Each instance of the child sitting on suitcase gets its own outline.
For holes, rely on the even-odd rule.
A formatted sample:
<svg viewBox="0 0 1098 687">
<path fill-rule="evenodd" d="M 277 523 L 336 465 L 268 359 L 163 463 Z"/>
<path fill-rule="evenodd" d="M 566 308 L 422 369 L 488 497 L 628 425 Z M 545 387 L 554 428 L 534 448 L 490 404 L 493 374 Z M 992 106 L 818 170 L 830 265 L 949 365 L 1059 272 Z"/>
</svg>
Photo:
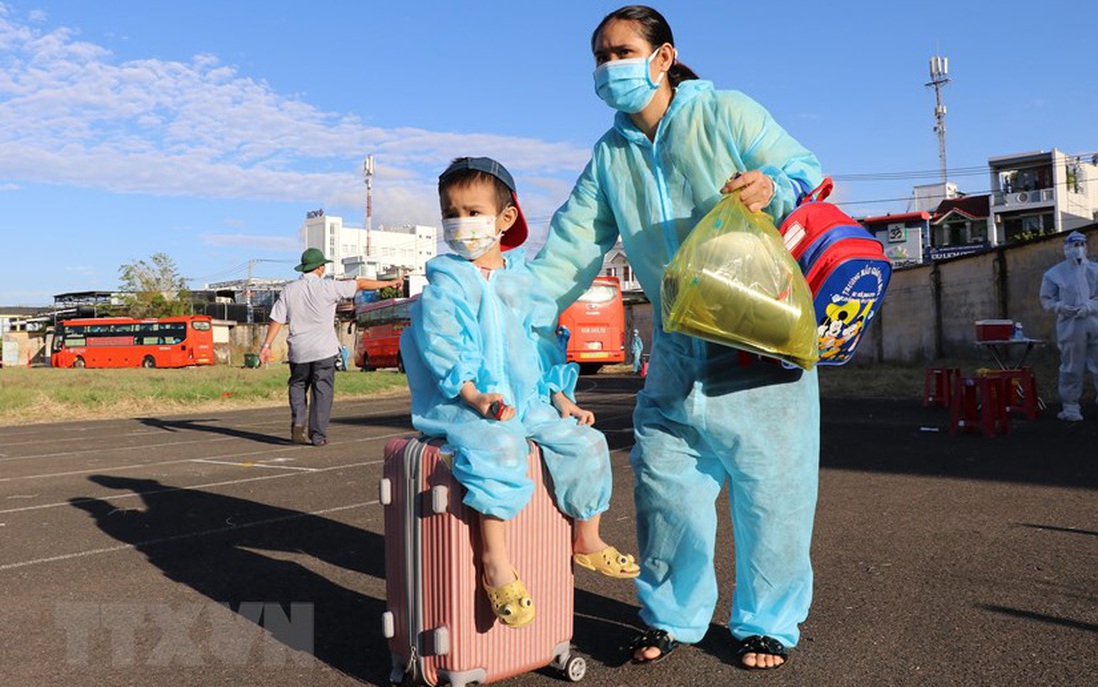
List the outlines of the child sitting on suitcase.
<svg viewBox="0 0 1098 687">
<path fill-rule="evenodd" d="M 552 479 L 556 503 L 562 512 L 574 519 L 573 560 L 581 566 L 615 578 L 635 578 L 640 572 L 635 561 L 601 539 L 599 531 L 600 514 L 607 509 L 613 483 L 606 437 L 592 427 L 594 416 L 572 401 L 578 370 L 565 362 L 556 334 L 558 314 L 555 303 L 541 294 L 519 248 L 527 236 L 527 224 L 518 203 L 513 178 L 501 164 L 488 158 L 457 158 L 438 179 L 444 238 L 455 254 L 438 255 L 426 264 L 428 284 L 412 307 L 411 327 L 402 335 L 401 350 L 412 394 L 412 425 L 428 436 L 443 437 L 455 451 L 452 472 L 467 492 L 463 502 L 482 515 L 479 521 L 483 583 L 496 618 L 512 628 L 531 623 L 536 611 L 518 572 L 511 564 L 505 538 L 507 523 L 529 502 L 534 488 L 527 474 L 528 439 L 538 443 Z"/>
</svg>

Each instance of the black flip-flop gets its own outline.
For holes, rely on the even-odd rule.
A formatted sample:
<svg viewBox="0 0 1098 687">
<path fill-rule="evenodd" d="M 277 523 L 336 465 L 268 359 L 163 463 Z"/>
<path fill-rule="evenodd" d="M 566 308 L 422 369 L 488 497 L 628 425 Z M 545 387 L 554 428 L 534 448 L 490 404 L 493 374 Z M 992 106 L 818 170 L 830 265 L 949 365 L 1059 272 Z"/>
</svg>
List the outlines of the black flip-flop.
<svg viewBox="0 0 1098 687">
<path fill-rule="evenodd" d="M 630 654 L 630 660 L 635 664 L 652 664 L 659 663 L 672 653 L 678 644 L 666 630 L 650 628 L 634 637 L 627 649 Z M 659 650 L 660 654 L 654 658 L 648 659 L 637 659 L 636 653 L 639 649 L 654 648 Z"/>
<path fill-rule="evenodd" d="M 753 635 L 738 641 L 738 645 L 735 652 L 735 656 L 738 666 L 746 670 L 775 670 L 789 663 L 790 659 L 787 648 L 780 642 L 772 637 L 757 635 Z M 748 653 L 767 654 L 782 658 L 783 662 L 775 666 L 748 666 L 742 662 L 743 656 Z"/>
</svg>

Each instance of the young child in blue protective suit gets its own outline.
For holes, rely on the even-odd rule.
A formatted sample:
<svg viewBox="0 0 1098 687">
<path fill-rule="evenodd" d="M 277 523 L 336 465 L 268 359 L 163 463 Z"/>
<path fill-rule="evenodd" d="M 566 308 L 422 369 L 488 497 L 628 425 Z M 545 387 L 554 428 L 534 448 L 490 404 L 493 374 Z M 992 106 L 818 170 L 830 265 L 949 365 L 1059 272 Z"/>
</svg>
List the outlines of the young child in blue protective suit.
<svg viewBox="0 0 1098 687">
<path fill-rule="evenodd" d="M 533 620 L 536 608 L 510 560 L 506 540 L 506 524 L 531 500 L 533 485 L 527 474 L 528 439 L 537 442 L 552 478 L 558 508 L 574 519 L 573 560 L 581 566 L 615 578 L 634 578 L 640 570 L 633 560 L 602 540 L 599 533 L 600 514 L 608 508 L 612 485 L 610 459 L 605 437 L 593 427 L 594 415 L 573 403 L 578 369 L 566 363 L 556 335 L 557 304 L 543 294 L 527 267 L 520 246 L 528 234 L 511 176 L 502 165 L 488 158 L 457 158 L 438 179 L 444 238 L 455 254 L 442 254 L 427 262 L 428 284 L 412 308 L 411 326 L 402 336 L 401 349 L 411 390 L 413 425 L 428 436 L 444 437 L 455 450 L 453 475 L 467 490 L 464 502 L 479 513 L 485 588 L 495 615 L 507 626 L 519 627 Z"/>
<path fill-rule="evenodd" d="M 596 93 L 617 112 L 612 128 L 595 144 L 592 157 L 565 203 L 553 217 L 547 243 L 529 267 L 562 309 L 582 294 L 602 267 L 602 258 L 619 239 L 656 316 L 646 381 L 634 411 L 635 445 L 632 453 L 641 573 L 637 580 L 642 620 L 648 627 L 631 645 L 633 661 L 644 664 L 665 658 L 679 643 L 698 643 L 708 628 L 719 593 L 714 563 L 718 494 L 728 481 L 735 543 L 735 582 L 730 626 L 737 663 L 745 668 L 768 669 L 784 664 L 810 607 L 813 579 L 809 553 L 817 494 L 819 439 L 819 399 L 816 373 L 794 370 L 745 356 L 733 349 L 662 330 L 660 288 L 662 273 L 686 235 L 725 193 L 738 192 L 750 211 L 764 210 L 778 222 L 794 208 L 796 199 L 822 181 L 817 158 L 784 131 L 758 103 L 736 91 L 717 91 L 678 61 L 671 29 L 658 11 L 633 5 L 608 14 L 592 35 Z"/>
<path fill-rule="evenodd" d="M 1079 402 L 1083 390 L 1085 373 L 1089 369 L 1098 388 L 1098 264 L 1087 260 L 1087 236 L 1073 230 L 1065 239 L 1064 250 L 1065 259 L 1044 273 L 1040 290 L 1040 298 L 1043 309 L 1057 313 L 1056 331 L 1057 342 L 1061 355 L 1058 391 L 1063 406 L 1057 418 L 1074 423 L 1083 419 Z"/>
</svg>

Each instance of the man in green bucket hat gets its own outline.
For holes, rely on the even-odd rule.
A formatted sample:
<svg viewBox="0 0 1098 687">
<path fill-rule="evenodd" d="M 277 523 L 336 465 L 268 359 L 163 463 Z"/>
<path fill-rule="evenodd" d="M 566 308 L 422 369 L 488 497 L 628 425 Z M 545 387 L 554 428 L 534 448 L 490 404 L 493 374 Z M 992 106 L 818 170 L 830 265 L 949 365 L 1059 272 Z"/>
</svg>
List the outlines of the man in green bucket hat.
<svg viewBox="0 0 1098 687">
<path fill-rule="evenodd" d="M 291 412 L 291 441 L 296 444 L 325 445 L 328 441 L 326 432 L 330 417 L 334 388 L 335 369 L 340 347 L 336 334 L 336 305 L 343 300 L 353 298 L 358 291 L 403 286 L 404 277 L 383 281 L 364 278 L 341 280 L 323 279 L 327 263 L 331 263 L 318 248 L 308 248 L 302 253 L 300 264 L 293 268 L 302 274 L 301 278 L 285 286 L 271 311 L 269 326 L 259 354 L 260 360 L 265 363 L 271 359 L 271 346 L 283 326 L 289 326 L 287 341 L 290 366 L 289 397 Z M 311 388 L 311 398 L 306 397 Z"/>
</svg>

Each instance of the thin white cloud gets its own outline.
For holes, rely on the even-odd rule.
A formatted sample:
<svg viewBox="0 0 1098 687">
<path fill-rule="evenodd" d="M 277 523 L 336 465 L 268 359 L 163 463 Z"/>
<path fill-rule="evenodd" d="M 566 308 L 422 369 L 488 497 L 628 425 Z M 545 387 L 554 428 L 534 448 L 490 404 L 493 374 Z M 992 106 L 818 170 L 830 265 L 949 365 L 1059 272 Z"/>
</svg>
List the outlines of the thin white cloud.
<svg viewBox="0 0 1098 687">
<path fill-rule="evenodd" d="M 275 236 L 261 236 L 245 234 L 218 234 L 208 233 L 200 235 L 200 240 L 203 244 L 221 247 L 243 247 L 258 251 L 286 251 L 291 252 L 301 250 L 300 243 L 297 237 Z"/>
<path fill-rule="evenodd" d="M 21 189 L 21 186 L 17 184 L 7 183 L 0 183 L 0 192 L 9 191 L 16 191 Z"/>
<path fill-rule="evenodd" d="M 72 185 L 116 192 L 195 197 L 317 202 L 350 208 L 364 205 L 365 191 L 359 172 L 365 151 L 377 155 L 378 163 L 374 201 L 376 221 L 429 223 L 437 218 L 433 175 L 451 158 L 471 149 L 506 160 L 517 176 L 573 178 L 589 157 L 589 149 L 569 144 L 481 133 L 443 132 L 408 127 L 388 129 L 367 125 L 354 114 L 323 111 L 308 103 L 276 92 L 265 82 L 241 74 L 212 55 L 197 55 L 187 62 L 152 59 L 121 61 L 100 45 L 78 40 L 69 28 L 49 26 L 44 12 L 22 21 L 0 3 L 0 176 L 14 181 Z"/>
</svg>

